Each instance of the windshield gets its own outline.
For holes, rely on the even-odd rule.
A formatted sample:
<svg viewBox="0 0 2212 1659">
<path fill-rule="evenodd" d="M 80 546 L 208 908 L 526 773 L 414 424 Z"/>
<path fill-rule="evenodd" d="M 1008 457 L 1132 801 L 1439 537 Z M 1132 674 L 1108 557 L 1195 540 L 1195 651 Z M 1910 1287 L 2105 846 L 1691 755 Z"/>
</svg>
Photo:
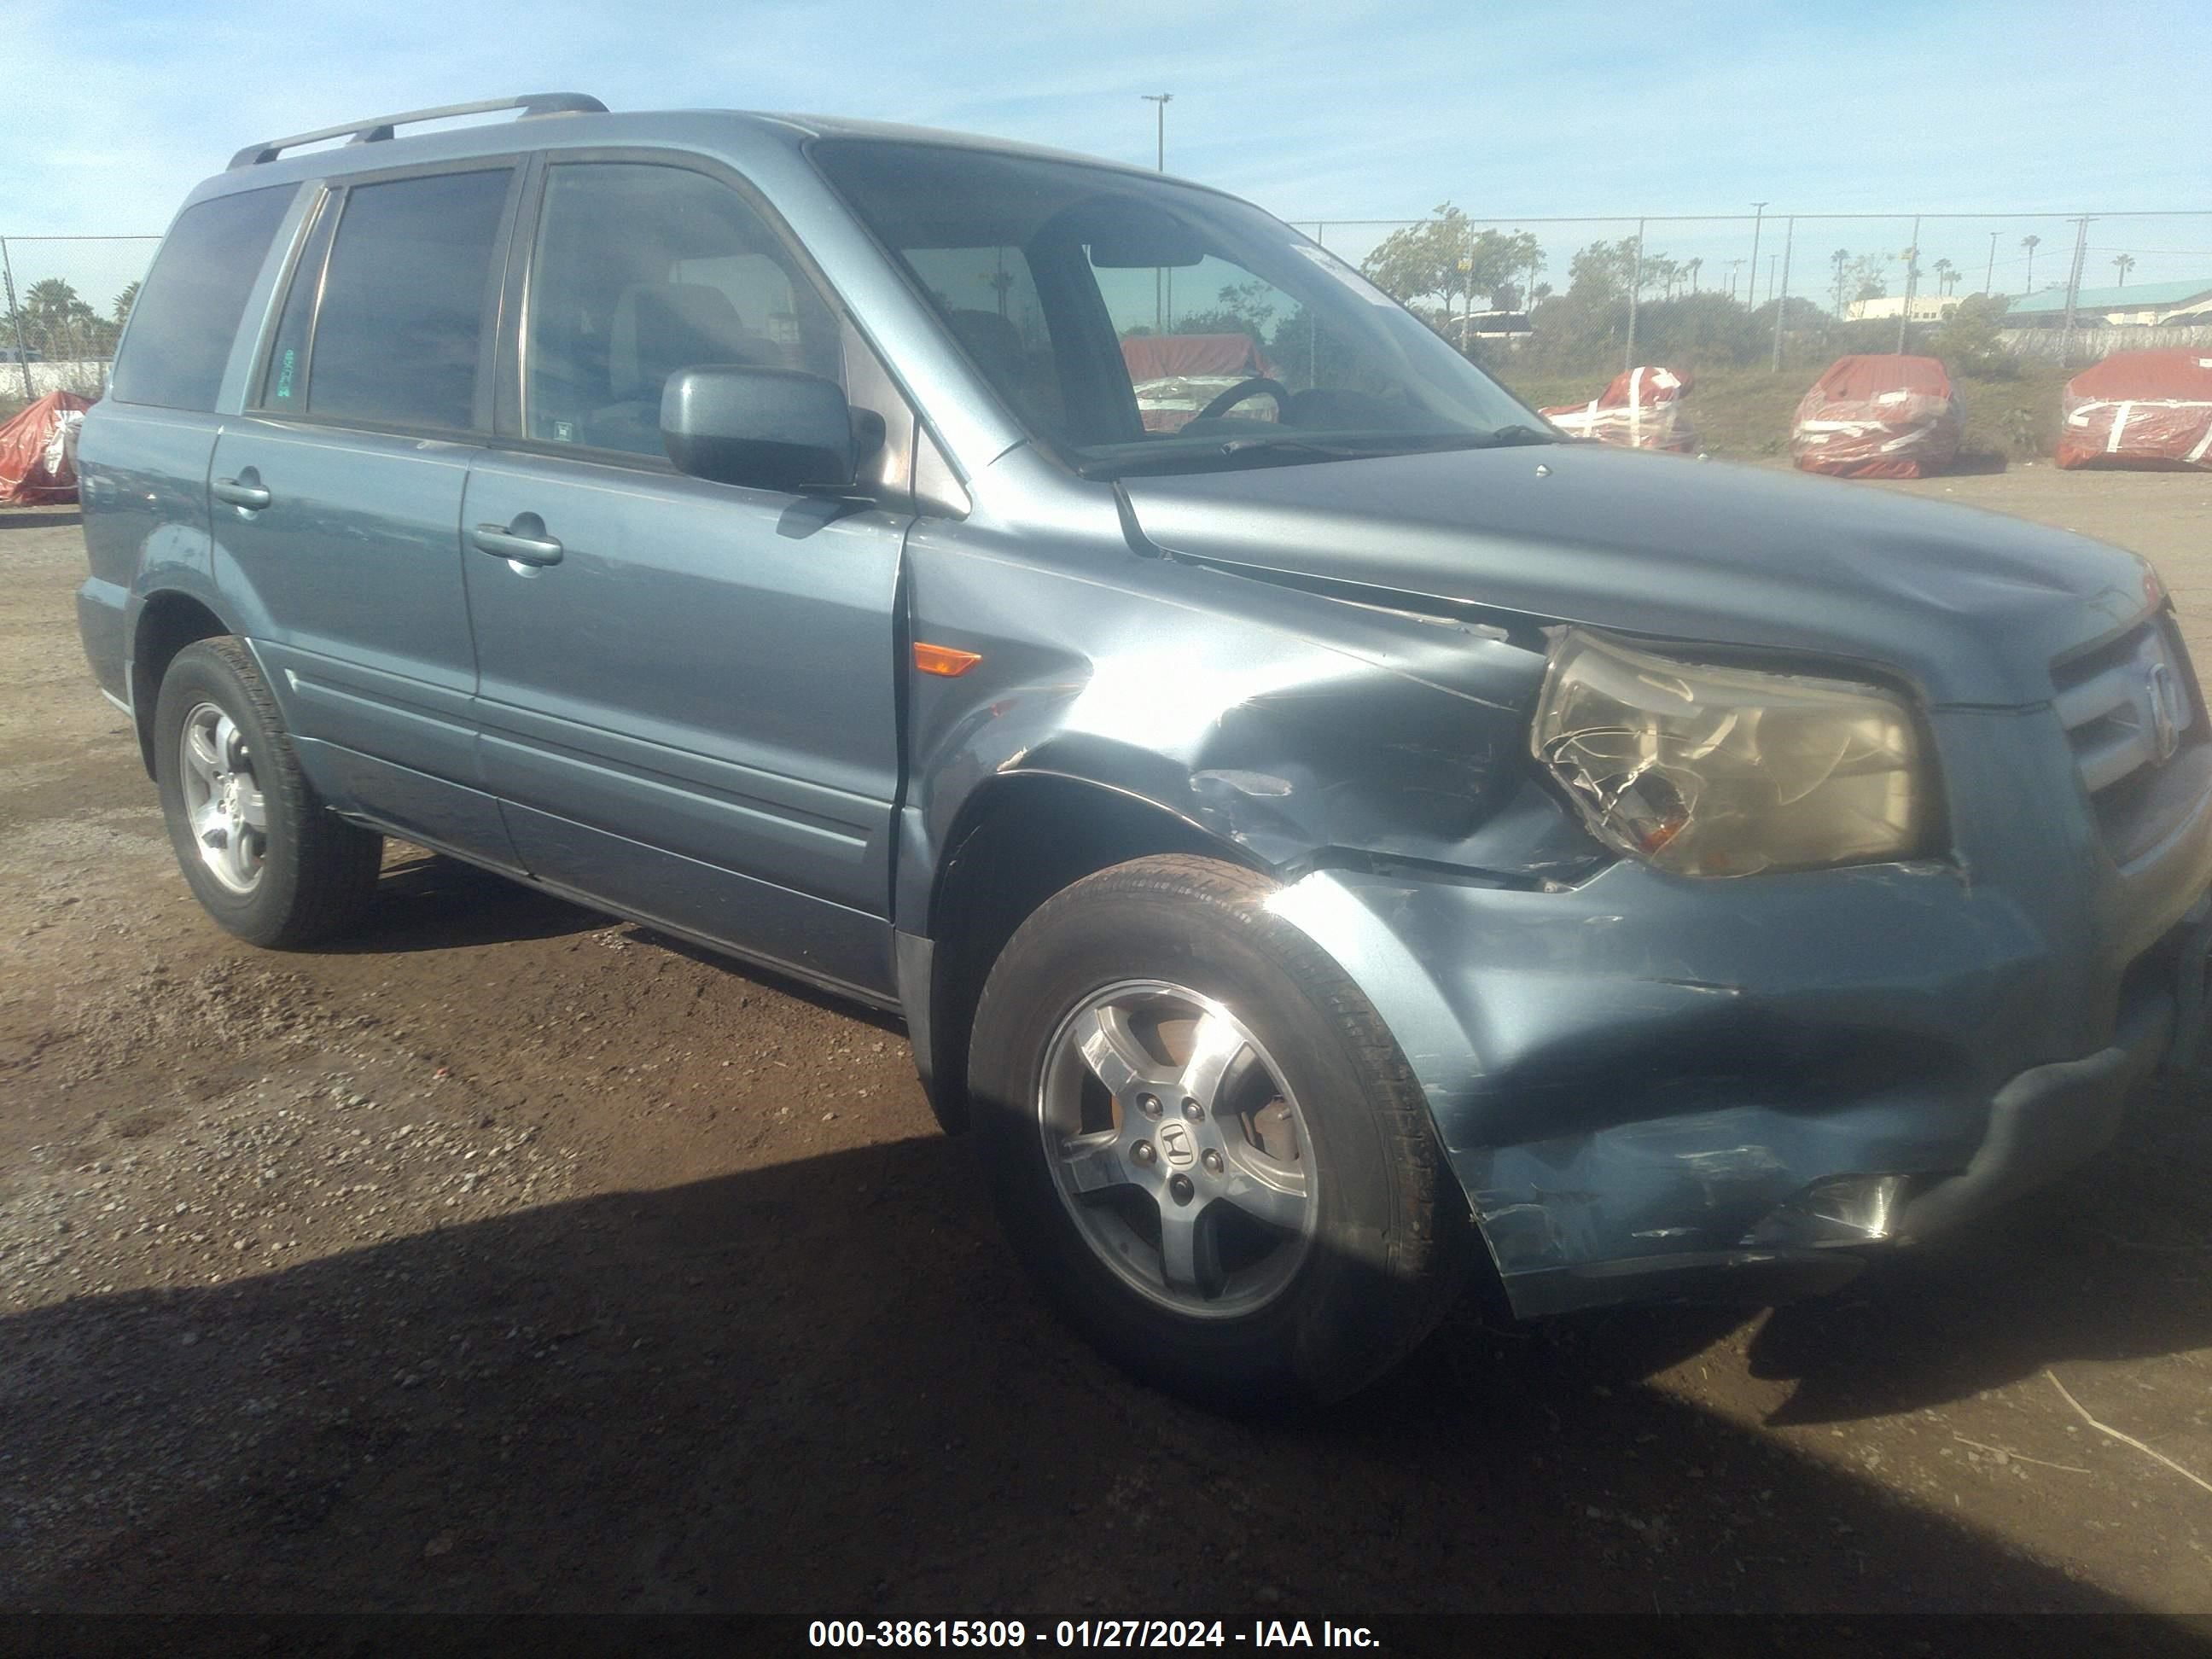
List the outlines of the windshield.
<svg viewBox="0 0 2212 1659">
<path fill-rule="evenodd" d="M 1549 440 L 1545 423 L 1348 264 L 1259 209 L 1208 191 L 1103 167 L 945 146 L 842 139 L 814 145 L 813 161 L 927 296 L 969 356 L 1026 428 L 1091 476 L 1246 466 Z"/>
</svg>

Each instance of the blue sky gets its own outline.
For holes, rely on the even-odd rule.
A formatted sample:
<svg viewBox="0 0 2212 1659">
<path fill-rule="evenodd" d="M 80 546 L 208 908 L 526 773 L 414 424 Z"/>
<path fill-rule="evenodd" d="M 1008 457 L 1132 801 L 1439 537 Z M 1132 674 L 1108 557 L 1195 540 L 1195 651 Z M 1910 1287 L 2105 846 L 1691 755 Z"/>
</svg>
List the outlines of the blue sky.
<svg viewBox="0 0 2212 1659">
<path fill-rule="evenodd" d="M 564 0 L 492 8 L 411 0 L 279 5 L 270 0 L 88 0 L 59 11 L 44 0 L 0 0 L 11 94 L 0 110 L 0 235 L 159 231 L 185 191 L 248 140 L 389 110 L 550 87 L 591 90 L 617 108 L 714 106 L 828 111 L 996 133 L 1147 163 L 1153 153 L 1152 91 L 1170 90 L 1169 166 L 1298 220 L 1413 217 L 1448 199 L 1502 224 L 1522 216 L 1742 212 L 1762 198 L 1777 212 L 2212 208 L 2212 102 L 2203 92 L 2212 48 L 2212 5 L 2152 1 L 2109 11 L 2045 3 L 1865 3 L 1822 8 L 1724 4 L 1469 4 L 1128 0 L 1093 7 L 986 0 L 698 4 Z M 2200 221 L 2094 228 L 2092 266 L 2130 237 L 2178 257 L 2144 259 L 2137 281 L 2212 269 L 2212 216 Z M 1958 225 L 1948 252 L 1980 284 L 1987 233 Z M 2052 227 L 2034 276 L 2063 275 L 2064 227 Z M 1561 228 L 1552 271 L 1596 228 Z M 2014 224 L 1994 222 L 2007 266 L 2019 261 Z M 1899 245 L 1910 232 L 1883 222 L 1859 240 Z M 1807 253 L 1816 268 L 1845 227 Z"/>
</svg>

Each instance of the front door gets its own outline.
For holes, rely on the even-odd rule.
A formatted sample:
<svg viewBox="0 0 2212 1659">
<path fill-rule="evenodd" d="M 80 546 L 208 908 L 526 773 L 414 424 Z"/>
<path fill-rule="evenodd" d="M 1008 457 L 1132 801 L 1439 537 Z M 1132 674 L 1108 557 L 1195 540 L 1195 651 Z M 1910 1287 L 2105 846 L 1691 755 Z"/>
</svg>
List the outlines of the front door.
<svg viewBox="0 0 2212 1659">
<path fill-rule="evenodd" d="M 210 483 L 217 580 L 275 676 L 306 767 L 331 797 L 403 832 L 503 866 L 514 863 L 495 799 L 477 786 L 473 715 L 476 665 L 464 591 L 461 516 L 468 467 L 491 425 L 488 362 L 498 301 L 497 258 L 517 171 L 512 165 L 475 163 L 468 169 L 356 184 L 327 198 L 297 259 L 262 380 L 216 443 Z"/>
<path fill-rule="evenodd" d="M 889 896 L 897 750 L 894 607 L 905 515 L 685 478 L 667 464 L 657 428 L 662 382 L 678 368 L 744 362 L 841 377 L 836 319 L 761 212 L 728 180 L 678 165 L 600 161 L 550 165 L 529 264 L 517 428 L 475 462 L 464 507 L 465 584 L 480 674 L 480 762 L 525 866 L 542 878 L 823 981 L 880 994 L 890 988 Z"/>
</svg>

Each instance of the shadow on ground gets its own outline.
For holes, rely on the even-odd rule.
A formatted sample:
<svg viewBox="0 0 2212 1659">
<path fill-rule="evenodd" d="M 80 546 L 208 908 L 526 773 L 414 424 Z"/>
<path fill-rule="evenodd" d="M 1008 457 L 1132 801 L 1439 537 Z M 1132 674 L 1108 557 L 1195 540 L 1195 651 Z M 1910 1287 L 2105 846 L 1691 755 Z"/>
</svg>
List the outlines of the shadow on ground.
<svg viewBox="0 0 2212 1659">
<path fill-rule="evenodd" d="M 662 1190 L 594 1197 L 405 1238 L 215 1288 L 90 1296 L 0 1321 L 0 1493 L 16 1528 L 0 1559 L 0 1603 L 23 1608 L 778 1610 L 851 1616 L 1201 1610 L 1212 1616 L 1361 1607 L 1406 1609 L 2096 1609 L 2115 1603 L 1990 1540 L 1710 1415 L 1640 1380 L 1726 1328 L 1683 1313 L 1583 1319 L 1542 1335 L 1492 1326 L 1474 1302 L 1397 1376 L 1370 1394 L 1304 1423 L 1232 1423 L 1162 1399 L 1108 1371 L 1046 1314 L 1006 1255 L 957 1143 L 929 1138 L 876 1146 Z M 1996 1341 L 1995 1320 L 1936 1336 L 1960 1286 L 1933 1277 L 1871 1358 L 1858 1358 L 1862 1315 L 1830 1303 L 1796 1315 L 1777 1341 L 1808 1380 L 1877 1410 L 1892 1367 L 1905 1395 L 1953 1350 Z M 2092 1297 L 2063 1309 L 2059 1279 L 2004 1367 L 2097 1346 L 2125 1286 L 2102 1268 Z M 2203 1343 L 2211 1321 L 2201 1305 L 2129 1340 Z"/>
<path fill-rule="evenodd" d="M 616 919 L 582 908 L 538 889 L 457 860 L 405 846 L 388 858 L 375 890 L 375 908 L 360 930 L 316 947 L 317 953 L 334 955 L 398 955 L 565 936 L 610 927 Z"/>
<path fill-rule="evenodd" d="M 0 509 L 0 531 L 46 529 L 81 524 L 81 514 L 76 506 L 50 508 L 35 507 Z"/>
</svg>

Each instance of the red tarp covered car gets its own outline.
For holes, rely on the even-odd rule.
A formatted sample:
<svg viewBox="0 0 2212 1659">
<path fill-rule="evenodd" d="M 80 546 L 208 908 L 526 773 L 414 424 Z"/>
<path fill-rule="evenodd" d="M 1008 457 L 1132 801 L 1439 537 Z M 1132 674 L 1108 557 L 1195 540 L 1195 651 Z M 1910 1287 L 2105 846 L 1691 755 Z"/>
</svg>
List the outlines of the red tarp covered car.
<svg viewBox="0 0 2212 1659">
<path fill-rule="evenodd" d="M 1614 378 L 1600 396 L 1588 404 L 1544 409 L 1540 411 L 1556 426 L 1569 434 L 1619 446 L 1687 453 L 1696 450 L 1696 435 L 1681 409 L 1681 401 L 1692 387 L 1692 376 L 1658 366 L 1638 366 Z"/>
<path fill-rule="evenodd" d="M 1886 354 L 1844 356 L 1830 366 L 1802 399 L 1796 410 L 1791 438 L 1791 458 L 1801 470 L 1851 477 L 1912 478 L 1942 470 L 1956 457 L 1963 437 L 1964 412 L 1942 363 L 1933 358 Z"/>
<path fill-rule="evenodd" d="M 1121 341 L 1124 360 L 1133 384 L 1144 426 L 1147 431 L 1173 432 L 1194 417 L 1214 398 L 1243 381 L 1256 378 L 1279 379 L 1252 337 L 1240 333 L 1133 337 Z M 1235 410 L 1240 418 L 1277 419 L 1280 413 L 1272 398 L 1256 394 Z"/>
<path fill-rule="evenodd" d="M 2212 356 L 2201 349 L 2170 349 L 2114 353 L 2069 380 L 2062 398 L 2063 426 L 2057 452 L 2057 465 L 2069 469 L 2090 466 L 2212 468 Z"/>
<path fill-rule="evenodd" d="M 40 398 L 0 428 L 0 505 L 52 505 L 76 501 L 76 434 L 91 400 L 67 392 L 56 392 Z"/>
</svg>

